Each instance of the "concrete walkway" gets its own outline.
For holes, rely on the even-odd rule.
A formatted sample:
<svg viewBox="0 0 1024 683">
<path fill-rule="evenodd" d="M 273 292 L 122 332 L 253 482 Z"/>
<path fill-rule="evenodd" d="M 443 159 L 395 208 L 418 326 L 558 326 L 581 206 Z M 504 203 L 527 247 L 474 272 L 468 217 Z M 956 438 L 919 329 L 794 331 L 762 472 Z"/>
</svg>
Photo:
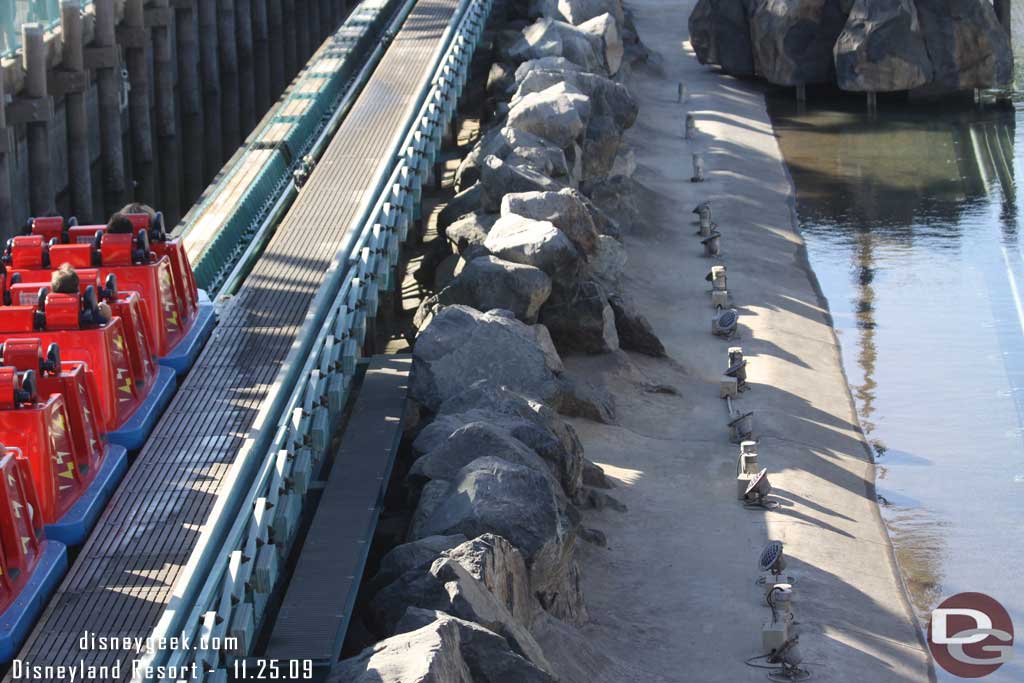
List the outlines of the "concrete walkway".
<svg viewBox="0 0 1024 683">
<path fill-rule="evenodd" d="M 759 552 L 767 539 L 782 539 L 795 578 L 795 610 L 805 666 L 817 681 L 926 681 L 934 677 L 905 596 L 873 492 L 874 473 L 841 368 L 839 349 L 794 225 L 791 188 L 759 91 L 699 65 L 687 43 L 686 21 L 694 0 L 629 0 L 641 37 L 661 63 L 639 67 L 626 82 L 640 102 L 640 117 L 627 139 L 636 148 L 644 227 L 627 238 L 629 257 L 627 287 L 664 341 L 673 360 L 661 361 L 631 354 L 569 359 L 570 370 L 604 377 L 618 397 L 621 424 L 610 426 L 575 420 L 589 455 L 620 482 L 611 493 L 629 506 L 629 512 L 588 512 L 585 522 L 606 532 L 610 547 L 583 546 L 584 591 L 592 619 L 582 632 L 595 650 L 618 660 L 645 681 L 762 681 L 767 672 L 750 668 L 743 661 L 760 653 L 760 626 L 770 615 L 755 582 Z M 718 380 L 730 345 L 742 345 L 749 361 L 752 389 L 739 400 L 740 408 L 754 410 L 762 466 L 767 466 L 781 507 L 772 512 L 746 510 L 735 498 L 736 445 L 729 444 L 725 403 L 718 398 Z M 691 208 L 710 198 L 721 233 L 730 290 L 742 317 L 738 340 L 724 341 L 710 335 L 711 306 L 704 276 L 712 261 L 703 258 Z M 709 181 L 692 185 L 690 155 L 705 152 Z M 681 138 L 684 113 L 696 114 L 700 135 L 694 141 Z M 675 101 L 677 82 L 685 81 L 690 97 L 682 106 Z M 679 397 L 657 392 L 654 383 L 672 384 Z M 616 679 L 599 673 L 587 681 Z"/>
</svg>

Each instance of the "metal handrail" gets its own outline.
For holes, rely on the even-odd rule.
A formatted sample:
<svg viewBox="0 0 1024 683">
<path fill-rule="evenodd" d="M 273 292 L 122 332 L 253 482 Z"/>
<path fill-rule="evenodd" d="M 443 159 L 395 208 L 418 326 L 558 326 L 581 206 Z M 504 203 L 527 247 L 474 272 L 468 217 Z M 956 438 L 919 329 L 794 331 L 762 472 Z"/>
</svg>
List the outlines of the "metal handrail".
<svg viewBox="0 0 1024 683">
<path fill-rule="evenodd" d="M 422 184 L 441 146 L 442 135 L 454 115 L 457 100 L 465 84 L 469 62 L 491 8 L 491 0 L 462 0 L 440 42 L 433 60 L 435 75 L 419 90 L 419 109 L 396 134 L 391 150 L 378 167 L 376 192 L 368 199 L 311 304 L 304 323 L 269 393 L 275 398 L 264 405 L 231 471 L 198 542 L 149 641 L 156 645 L 175 635 L 194 645 L 190 649 L 164 650 L 156 648 L 143 654 L 140 668 L 166 666 L 173 671 L 196 661 L 203 676 L 222 677 L 230 658 L 247 654 L 278 576 L 277 568 L 290 547 L 308 484 L 325 458 L 333 426 L 343 409 L 369 319 L 375 316 L 380 291 L 392 288 L 392 273 L 421 193 Z M 233 651 L 203 647 L 202 636 L 239 639 Z"/>
</svg>

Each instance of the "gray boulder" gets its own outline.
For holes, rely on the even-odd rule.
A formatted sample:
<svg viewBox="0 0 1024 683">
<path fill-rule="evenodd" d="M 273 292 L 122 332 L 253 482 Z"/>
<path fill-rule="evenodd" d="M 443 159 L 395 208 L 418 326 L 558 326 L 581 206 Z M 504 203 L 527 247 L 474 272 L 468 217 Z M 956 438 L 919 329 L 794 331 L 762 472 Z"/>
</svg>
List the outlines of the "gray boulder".
<svg viewBox="0 0 1024 683">
<path fill-rule="evenodd" d="M 601 224 L 597 225 L 599 232 L 621 237 L 621 233 L 631 231 L 640 221 L 640 212 L 635 195 L 635 183 L 631 178 L 624 176 L 611 176 L 606 178 L 591 179 L 582 189 L 583 193 L 607 216 L 613 221 L 616 229 L 612 231 L 601 230 Z"/>
<path fill-rule="evenodd" d="M 568 495 L 575 496 L 582 484 L 583 447 L 575 430 L 559 416 L 556 411 L 539 401 L 492 382 L 481 380 L 445 401 L 440 407 L 438 417 L 419 434 L 413 444 L 414 452 L 422 453 L 437 448 L 459 427 L 474 420 L 484 420 L 507 431 L 511 436 L 531 448 L 549 463 Z"/>
<path fill-rule="evenodd" d="M 516 69 L 507 63 L 495 62 L 491 65 L 488 75 L 485 90 L 488 94 L 504 98 L 510 96 L 514 90 L 515 84 L 514 74 Z"/>
<path fill-rule="evenodd" d="M 577 26 L 589 20 L 604 14 L 609 14 L 614 17 L 617 23 L 621 26 L 624 21 L 624 14 L 621 0 L 558 0 L 557 6 L 559 12 L 566 22 Z"/>
<path fill-rule="evenodd" d="M 760 76 L 774 84 L 790 86 L 812 83 L 832 82 L 834 73 L 833 48 L 845 24 L 853 0 L 757 0 L 750 19 L 750 31 L 756 70 Z"/>
<path fill-rule="evenodd" d="M 625 144 L 620 144 L 618 151 L 613 163 L 609 176 L 617 176 L 632 177 L 637 169 L 637 164 L 635 152 L 633 148 Z"/>
<path fill-rule="evenodd" d="M 591 116 L 583 142 L 583 178 L 587 181 L 600 178 L 604 178 L 610 175 L 622 141 L 622 132 L 611 116 Z"/>
<path fill-rule="evenodd" d="M 426 570 L 415 569 L 407 572 L 377 593 L 370 602 L 369 614 L 372 625 L 381 633 L 395 633 L 408 607 L 416 607 L 433 610 L 440 610 L 459 618 L 476 623 L 506 639 L 513 650 L 546 671 L 552 670 L 542 650 L 524 625 L 518 622 L 497 598 L 480 581 L 475 578 L 457 561 L 441 556 Z"/>
<path fill-rule="evenodd" d="M 522 78 L 517 77 L 517 84 L 513 104 L 530 93 L 540 92 L 560 83 L 567 83 L 590 99 L 591 116 L 607 115 L 612 117 L 619 128 L 623 130 L 632 127 L 638 114 L 638 106 L 635 100 L 624 85 L 603 76 L 574 69 L 535 66 L 523 72 Z"/>
<path fill-rule="evenodd" d="M 515 62 L 520 62 L 548 57 L 563 57 L 588 71 L 604 73 L 609 73 L 604 38 L 596 33 L 596 27 L 590 27 L 589 31 L 561 21 L 543 18 L 523 29 L 520 39 L 508 50 L 508 57 Z"/>
<path fill-rule="evenodd" d="M 841 89 L 853 91 L 880 92 L 910 90 L 931 81 L 932 67 L 913 0 L 856 0 L 842 32 L 833 49 L 837 83 Z"/>
<path fill-rule="evenodd" d="M 561 486 L 548 464 L 537 454 L 502 428 L 483 421 L 475 421 L 460 427 L 450 435 L 444 444 L 418 458 L 410 468 L 407 478 L 415 486 L 430 480 L 452 480 L 462 468 L 483 455 L 502 459 L 515 464 L 533 468 L 546 475 L 557 488 Z"/>
<path fill-rule="evenodd" d="M 633 302 L 618 294 L 607 297 L 614 316 L 616 330 L 621 348 L 655 357 L 665 357 L 667 353 L 661 341 L 655 333 L 649 321 L 637 310 Z"/>
<path fill-rule="evenodd" d="M 447 494 L 450 482 L 438 479 L 433 479 L 426 483 L 421 490 L 409 526 L 408 538 L 411 542 L 425 537 L 417 532 Z"/>
<path fill-rule="evenodd" d="M 517 85 L 521 83 L 527 73 L 533 70 L 546 70 L 560 72 L 577 71 L 581 71 L 581 67 L 565 58 L 560 56 L 556 57 L 546 57 L 528 60 L 521 63 L 515 70 L 515 81 Z"/>
<path fill-rule="evenodd" d="M 481 212 L 477 211 L 461 216 L 445 228 L 446 237 L 456 246 L 460 254 L 464 254 L 468 248 L 477 246 L 482 247 L 487 235 L 497 218 L 498 214 Z"/>
<path fill-rule="evenodd" d="M 507 163 L 495 156 L 487 156 L 480 169 L 481 173 L 480 181 L 482 205 L 485 210 L 495 212 L 500 209 L 501 199 L 507 192 L 548 191 L 558 191 L 563 185 L 527 166 Z"/>
<path fill-rule="evenodd" d="M 437 506 L 420 531 L 428 535 L 460 533 L 473 537 L 489 532 L 502 536 L 523 553 L 530 573 L 531 588 L 544 608 L 555 615 L 579 623 L 586 618 L 574 555 L 577 522 L 570 515 L 570 508 L 561 505 L 547 478 L 532 468 L 513 464 L 499 458 L 482 457 L 463 468 L 452 482 L 446 499 Z"/>
<path fill-rule="evenodd" d="M 450 199 L 446 206 L 438 213 L 437 228 L 443 230 L 463 216 L 480 211 L 483 200 L 483 187 L 478 183 L 463 190 Z"/>
<path fill-rule="evenodd" d="M 410 381 L 410 396 L 428 409 L 436 412 L 443 402 L 471 386 L 478 380 L 485 379 L 541 401 L 558 400 L 560 391 L 556 374 L 530 326 L 497 312 L 482 313 L 470 307 L 455 305 L 442 308 L 419 334 L 414 348 L 412 377 Z"/>
<path fill-rule="evenodd" d="M 564 233 L 584 256 L 589 258 L 596 253 L 599 236 L 592 216 L 582 195 L 576 190 L 567 188 L 556 192 L 541 192 L 509 193 L 503 197 L 501 207 L 501 216 L 512 214 L 537 221 L 548 221 Z"/>
<path fill-rule="evenodd" d="M 563 150 L 550 141 L 522 130 L 505 127 L 491 129 L 479 140 L 461 162 L 456 172 L 455 186 L 460 189 L 476 183 L 480 179 L 481 167 L 484 158 L 491 155 L 503 160 L 513 155 L 525 161 L 530 168 L 540 173 L 570 184 L 576 182 L 571 177 L 571 170 Z"/>
<path fill-rule="evenodd" d="M 503 537 L 487 533 L 445 551 L 445 556 L 456 561 L 488 589 L 518 622 L 530 629 L 541 608 L 531 590 L 528 570 L 522 553 Z"/>
<path fill-rule="evenodd" d="M 691 13 L 688 22 L 691 44 L 700 63 L 719 65 L 725 73 L 749 77 L 755 73 L 753 51 L 750 35 L 749 16 L 755 0 L 698 0 Z"/>
<path fill-rule="evenodd" d="M 557 348 L 561 354 L 575 352 L 594 354 L 611 352 L 619 349 L 619 341 L 613 313 L 604 290 L 600 285 L 591 280 L 574 285 L 557 285 L 553 288 L 551 296 L 541 311 L 541 321 L 549 330 Z"/>
<path fill-rule="evenodd" d="M 460 649 L 460 628 L 452 621 L 439 620 L 422 628 L 383 640 L 364 650 L 358 655 L 338 663 L 331 672 L 329 679 L 332 683 L 474 683 L 476 679 L 462 655 Z"/>
<path fill-rule="evenodd" d="M 551 288 L 551 280 L 545 272 L 532 266 L 502 260 L 493 256 L 481 256 L 470 261 L 444 289 L 423 301 L 413 319 L 417 328 L 422 327 L 439 307 L 457 304 L 467 305 L 482 311 L 497 309 L 509 310 L 519 319 L 528 323 L 535 322 L 541 306 L 548 298 Z"/>
<path fill-rule="evenodd" d="M 424 628 L 435 629 L 454 627 L 458 630 L 458 650 L 469 671 L 473 681 L 480 683 L 553 683 L 554 678 L 531 662 L 511 650 L 507 640 L 478 624 L 451 616 L 441 611 L 409 607 L 396 627 L 400 634 Z"/>
<path fill-rule="evenodd" d="M 588 97 L 569 84 L 562 82 L 553 85 L 539 92 L 530 93 L 514 102 L 509 112 L 507 126 L 528 132 L 550 141 L 559 148 L 564 148 L 580 138 L 585 130 L 590 113 L 590 102 Z"/>
<path fill-rule="evenodd" d="M 605 70 L 609 74 L 613 76 L 619 72 L 624 54 L 624 47 L 619 23 L 610 13 L 605 13 L 579 24 L 578 29 L 597 38 L 600 46 L 600 53 L 603 57 Z"/>
<path fill-rule="evenodd" d="M 1013 80 L 1013 57 L 1008 34 L 998 21 L 991 2 L 970 0 L 916 0 L 916 8 L 933 72 L 931 85 L 925 86 L 933 91 L 954 91 L 1008 84 Z"/>
<path fill-rule="evenodd" d="M 430 536 L 396 546 L 383 556 L 379 563 L 378 570 L 371 581 L 371 590 L 375 592 L 394 581 L 411 569 L 422 569 L 431 565 L 443 551 L 459 546 L 467 540 L 464 535 L 457 534 L 446 536 Z"/>
<path fill-rule="evenodd" d="M 599 235 L 595 252 L 589 263 L 591 276 L 601 284 L 607 292 L 617 291 L 620 287 L 620 281 L 627 259 L 626 250 L 620 240 L 604 235 Z"/>
<path fill-rule="evenodd" d="M 546 272 L 554 281 L 574 281 L 581 266 L 581 253 L 569 238 L 549 221 L 539 221 L 512 214 L 504 214 L 496 221 L 483 244 L 489 251 L 503 259 L 532 266 Z"/>
</svg>

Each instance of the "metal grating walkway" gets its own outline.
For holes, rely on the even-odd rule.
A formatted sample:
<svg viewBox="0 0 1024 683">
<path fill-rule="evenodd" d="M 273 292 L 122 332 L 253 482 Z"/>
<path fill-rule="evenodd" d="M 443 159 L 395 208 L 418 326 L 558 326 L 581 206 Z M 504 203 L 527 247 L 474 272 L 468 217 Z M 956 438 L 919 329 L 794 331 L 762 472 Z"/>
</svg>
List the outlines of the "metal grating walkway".
<svg viewBox="0 0 1024 683">
<path fill-rule="evenodd" d="M 86 631 L 101 636 L 147 638 L 161 614 L 180 571 L 190 556 L 228 470 L 250 432 L 322 279 L 359 215 L 362 204 L 374 193 L 376 180 L 402 124 L 412 115 L 422 83 L 431 77 L 432 58 L 457 6 L 456 0 L 419 0 L 349 113 L 312 175 L 241 289 L 222 313 L 218 327 L 112 500 L 18 658 L 43 666 L 110 665 L 120 660 L 122 680 L 130 677 L 133 649 L 79 649 L 78 642 Z"/>
</svg>

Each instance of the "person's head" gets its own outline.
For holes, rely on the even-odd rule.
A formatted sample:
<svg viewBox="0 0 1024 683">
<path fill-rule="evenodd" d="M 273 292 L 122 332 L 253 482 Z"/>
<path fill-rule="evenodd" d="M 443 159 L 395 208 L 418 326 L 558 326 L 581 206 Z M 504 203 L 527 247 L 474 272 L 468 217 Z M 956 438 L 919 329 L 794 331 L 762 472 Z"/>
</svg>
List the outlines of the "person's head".
<svg viewBox="0 0 1024 683">
<path fill-rule="evenodd" d="M 50 289 L 52 293 L 71 294 L 79 294 L 79 288 L 80 284 L 79 277 L 72 266 L 68 263 L 63 263 L 57 270 L 52 273 Z"/>
<path fill-rule="evenodd" d="M 122 212 L 117 212 L 110 217 L 106 229 L 107 234 L 132 234 L 134 230 L 134 226 L 131 220 Z"/>
</svg>

